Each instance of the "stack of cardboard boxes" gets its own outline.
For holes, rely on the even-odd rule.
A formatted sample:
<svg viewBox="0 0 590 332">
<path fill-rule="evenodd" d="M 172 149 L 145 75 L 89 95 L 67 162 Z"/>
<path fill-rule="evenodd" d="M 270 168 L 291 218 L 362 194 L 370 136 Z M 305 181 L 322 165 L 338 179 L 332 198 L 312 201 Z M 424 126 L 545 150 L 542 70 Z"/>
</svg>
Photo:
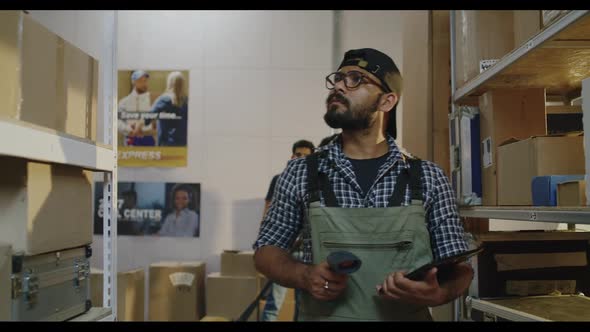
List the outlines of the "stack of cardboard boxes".
<svg viewBox="0 0 590 332">
<path fill-rule="evenodd" d="M 207 317 L 222 317 L 228 320 L 236 320 L 254 300 L 264 285 L 265 279 L 256 271 L 253 258 L 255 252 L 249 251 L 225 250 L 221 255 L 221 271 L 218 273 L 212 273 L 207 276 L 206 287 L 206 299 Z M 258 316 L 257 310 L 254 310 L 247 321 L 256 321 Z"/>
<path fill-rule="evenodd" d="M 44 163 L 13 157 L 0 157 L 2 168 L 0 175 L 0 242 L 6 244 L 13 263 L 10 276 L 20 281 L 29 267 L 39 272 L 27 280 L 38 278 L 39 284 L 26 285 L 38 289 L 34 295 L 27 294 L 27 290 L 11 289 L 19 296 L 11 300 L 13 305 L 0 307 L 0 311 L 9 311 L 0 315 L 15 320 L 65 320 L 88 310 L 90 303 L 87 295 L 88 285 L 85 276 L 89 273 L 88 260 L 91 253 L 88 247 L 92 242 L 92 208 L 91 173 L 75 166 Z M 98 61 L 36 22 L 22 11 L 0 11 L 0 74 L 0 120 L 79 139 L 96 140 L 96 116 L 98 89 Z M 51 281 L 62 285 L 62 296 L 50 296 L 52 290 L 45 285 L 53 270 L 71 270 L 70 276 L 75 274 L 80 277 L 72 282 L 73 278 Z M 38 264 L 44 264 L 54 260 L 54 267 L 50 269 L 36 268 Z M 27 310 L 17 309 L 24 307 L 28 297 L 36 297 Z M 0 284 L 11 285 L 4 275 Z M 14 140 L 29 139 L 14 136 Z M 71 297 L 64 293 L 72 291 Z"/>
<path fill-rule="evenodd" d="M 545 181 L 553 185 L 545 186 L 533 186 L 533 180 L 538 177 L 552 177 L 559 176 L 564 181 L 577 181 L 561 187 L 569 187 L 570 194 L 564 192 L 563 197 L 575 196 L 562 201 L 561 205 L 573 205 L 585 199 L 578 194 L 583 184 L 578 178 L 585 173 L 583 153 L 583 138 L 575 134 L 563 132 L 558 135 L 548 135 L 546 92 L 544 88 L 505 88 L 499 87 L 488 90 L 479 97 L 482 191 L 482 204 L 487 206 L 504 205 L 514 205 L 529 206 L 536 202 L 545 202 L 547 197 L 558 197 L 559 182 L 553 181 Z M 500 59 L 525 42 L 565 13 L 561 11 L 530 11 L 456 11 L 456 24 L 457 42 L 456 46 L 457 64 L 455 73 L 458 88 L 481 73 L 480 61 Z M 555 198 L 541 205 L 560 205 L 559 201 Z M 569 109 L 574 106 L 563 106 Z M 532 199 L 540 197 L 544 199 Z"/>
<path fill-rule="evenodd" d="M 569 181 L 584 174 L 584 160 L 583 137 L 576 133 L 568 134 L 546 135 L 545 89 L 494 89 L 483 94 L 480 98 L 481 123 L 483 205 L 493 205 L 509 206 L 513 205 L 530 206 L 535 202 L 550 201 L 543 197 L 556 197 L 557 182 L 549 186 L 535 186 L 534 181 L 540 177 L 549 178 L 559 176 Z M 554 198 L 552 203 L 539 203 L 535 205 L 556 205 Z"/>
<path fill-rule="evenodd" d="M 162 262 L 151 264 L 149 268 L 149 321 L 198 321 L 204 316 L 205 310 L 205 286 L 206 264 L 203 262 Z"/>
<path fill-rule="evenodd" d="M 149 287 L 148 292 L 149 296 L 148 321 L 199 321 L 205 314 L 205 285 L 206 265 L 202 262 L 186 262 L 164 261 L 151 264 L 148 269 L 149 273 Z M 117 278 L 117 321 L 144 321 L 145 295 L 145 272 L 143 268 L 119 272 Z M 93 268 L 91 274 L 91 297 L 95 306 L 101 306 L 103 294 L 103 271 Z"/>
</svg>

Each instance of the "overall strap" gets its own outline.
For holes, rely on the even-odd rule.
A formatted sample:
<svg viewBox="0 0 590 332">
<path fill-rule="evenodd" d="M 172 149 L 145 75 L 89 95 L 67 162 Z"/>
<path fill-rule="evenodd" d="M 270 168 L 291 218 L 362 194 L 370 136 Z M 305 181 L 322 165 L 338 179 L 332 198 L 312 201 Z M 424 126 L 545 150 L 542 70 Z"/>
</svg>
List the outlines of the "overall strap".
<svg viewBox="0 0 590 332">
<path fill-rule="evenodd" d="M 410 191 L 410 201 L 422 201 L 422 185 L 421 181 L 422 175 L 421 159 L 407 159 L 407 160 L 410 166 L 409 170 L 404 167 L 398 176 L 394 190 L 390 198 L 388 206 L 392 207 L 395 206 L 401 206 L 404 200 L 406 189 L 409 183 Z"/>
<path fill-rule="evenodd" d="M 311 154 L 306 157 L 307 171 L 307 177 L 309 198 L 308 203 L 312 203 L 320 200 L 318 168 L 319 168 L 319 151 Z"/>
<path fill-rule="evenodd" d="M 322 152 L 316 152 L 306 157 L 306 161 L 308 173 L 308 183 L 309 203 L 320 201 L 320 190 L 324 198 L 325 207 L 337 207 L 338 203 L 327 174 L 319 172 L 319 157 L 325 154 Z"/>
<path fill-rule="evenodd" d="M 421 204 L 423 200 L 422 181 L 422 176 L 423 172 L 422 167 L 422 161 L 419 159 L 409 159 L 410 167 L 410 186 L 411 194 L 410 198 L 412 202 L 415 201 L 419 201 Z"/>
<path fill-rule="evenodd" d="M 329 180 L 328 175 L 324 173 L 319 173 L 320 186 L 323 194 L 325 206 L 328 207 L 338 207 L 338 203 L 334 192 L 331 184 Z"/>
</svg>

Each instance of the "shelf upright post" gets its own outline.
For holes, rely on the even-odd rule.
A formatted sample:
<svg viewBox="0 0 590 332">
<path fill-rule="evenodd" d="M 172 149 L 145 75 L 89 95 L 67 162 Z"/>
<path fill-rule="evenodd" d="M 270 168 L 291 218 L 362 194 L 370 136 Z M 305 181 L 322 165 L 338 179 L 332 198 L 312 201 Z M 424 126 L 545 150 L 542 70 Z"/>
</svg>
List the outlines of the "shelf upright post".
<svg viewBox="0 0 590 332">
<path fill-rule="evenodd" d="M 105 21 L 107 28 L 104 36 L 105 40 L 104 58 L 110 61 L 104 61 L 101 69 L 103 80 L 103 94 L 104 136 L 106 142 L 112 146 L 113 154 L 113 172 L 104 172 L 103 191 L 103 259 L 104 264 L 103 291 L 103 306 L 111 308 L 111 315 L 103 320 L 116 320 L 117 308 L 117 218 L 118 214 L 117 181 L 117 104 L 116 100 L 117 94 L 117 30 L 118 16 L 117 11 L 113 11 L 111 16 L 106 16 Z"/>
<path fill-rule="evenodd" d="M 456 107 L 454 100 L 454 96 L 456 89 L 456 79 L 455 70 L 456 64 L 455 53 L 456 45 L 455 16 L 455 11 L 450 9 L 450 63 L 451 93 L 451 114 L 455 115 Z M 462 305 L 462 296 L 461 296 L 453 301 L 453 321 L 461 321 Z M 462 187 L 458 184 L 461 178 L 461 169 L 460 167 L 456 176 L 457 180 L 457 187 L 454 192 L 458 192 L 457 189 Z M 455 167 L 454 162 L 455 158 L 450 157 L 450 168 L 452 171 Z M 453 145 L 450 140 L 449 145 L 451 150 L 451 156 L 453 156 Z M 449 141 L 451 138 L 452 133 L 449 133 Z M 455 128 L 456 132 L 460 130 L 460 128 Z"/>
</svg>

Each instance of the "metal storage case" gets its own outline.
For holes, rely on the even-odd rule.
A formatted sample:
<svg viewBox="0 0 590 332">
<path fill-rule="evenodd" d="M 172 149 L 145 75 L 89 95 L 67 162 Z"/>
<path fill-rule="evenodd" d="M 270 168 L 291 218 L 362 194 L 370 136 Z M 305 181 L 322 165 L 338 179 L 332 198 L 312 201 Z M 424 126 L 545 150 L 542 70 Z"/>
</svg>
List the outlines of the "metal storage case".
<svg viewBox="0 0 590 332">
<path fill-rule="evenodd" d="M 4 299 L 0 301 L 3 303 L 1 317 L 14 321 L 61 321 L 70 319 L 91 309 L 89 279 L 91 248 L 87 246 L 31 256 L 20 255 L 11 251 L 10 247 L 2 247 L 3 265 L 0 269 L 0 284 L 9 285 L 9 292 L 0 294 Z"/>
</svg>

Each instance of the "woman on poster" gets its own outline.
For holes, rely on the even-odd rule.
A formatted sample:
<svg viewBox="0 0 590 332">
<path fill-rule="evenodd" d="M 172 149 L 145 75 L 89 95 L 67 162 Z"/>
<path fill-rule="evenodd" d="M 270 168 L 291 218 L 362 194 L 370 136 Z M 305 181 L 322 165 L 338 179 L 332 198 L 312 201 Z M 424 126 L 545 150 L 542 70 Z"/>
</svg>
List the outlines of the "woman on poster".
<svg viewBox="0 0 590 332">
<path fill-rule="evenodd" d="M 156 99 L 152 108 L 151 112 L 158 114 L 157 127 L 158 146 L 186 146 L 187 140 L 188 97 L 186 91 L 186 81 L 181 72 L 175 71 L 169 74 L 167 80 L 167 87 L 165 92 Z M 146 120 L 147 125 L 151 120 Z"/>
<path fill-rule="evenodd" d="M 183 237 L 198 237 L 200 229 L 199 216 L 195 211 L 189 208 L 189 204 L 192 200 L 193 194 L 191 189 L 185 186 L 178 185 L 173 188 L 172 194 L 174 210 L 166 216 L 158 235 L 162 236 Z"/>
</svg>

